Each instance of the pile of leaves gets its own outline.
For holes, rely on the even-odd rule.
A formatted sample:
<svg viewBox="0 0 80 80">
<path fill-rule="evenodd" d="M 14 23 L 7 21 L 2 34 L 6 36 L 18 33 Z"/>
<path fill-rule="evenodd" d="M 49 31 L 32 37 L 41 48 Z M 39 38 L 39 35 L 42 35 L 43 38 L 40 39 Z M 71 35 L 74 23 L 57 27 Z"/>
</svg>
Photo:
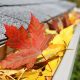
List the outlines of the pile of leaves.
<svg viewBox="0 0 80 80">
<path fill-rule="evenodd" d="M 40 23 L 38 19 L 32 14 L 31 15 L 31 20 L 29 26 L 28 24 L 28 29 L 25 29 L 23 25 L 20 26 L 20 28 L 15 27 L 17 26 L 12 25 L 4 24 L 4 26 L 6 30 L 6 35 L 8 38 L 8 39 L 5 44 L 9 47 L 15 50 L 10 52 L 9 52 L 7 56 L 1 61 L 0 62 L 0 68 L 1 66 L 0 74 L 0 78 L 3 80 L 46 80 L 51 79 L 53 74 L 57 68 L 67 47 L 72 37 L 74 29 L 74 25 L 69 26 L 64 29 L 58 27 L 58 24 L 56 24 L 56 20 L 53 24 L 52 22 L 53 25 L 49 24 L 47 25 L 51 25 L 51 29 L 55 29 L 53 30 L 51 30 L 47 29 L 47 35 L 45 29 L 44 24 Z M 54 33 L 56 34 L 54 38 Z M 68 34 L 70 36 L 67 36 Z M 51 33 L 53 34 L 50 34 Z M 67 37 L 67 40 L 66 38 Z"/>
</svg>

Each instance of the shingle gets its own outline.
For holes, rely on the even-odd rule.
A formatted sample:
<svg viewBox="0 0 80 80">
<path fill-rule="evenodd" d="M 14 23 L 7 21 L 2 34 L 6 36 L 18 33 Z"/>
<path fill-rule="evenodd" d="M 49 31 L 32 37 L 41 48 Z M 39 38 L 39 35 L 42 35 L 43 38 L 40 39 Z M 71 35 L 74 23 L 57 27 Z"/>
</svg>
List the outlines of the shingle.
<svg viewBox="0 0 80 80">
<path fill-rule="evenodd" d="M 0 31 L 5 32 L 3 25 L 3 23 L 6 23 L 16 25 L 18 27 L 20 27 L 21 24 L 24 25 L 25 28 L 27 28 L 30 21 L 30 12 L 32 12 L 40 21 L 40 22 L 50 19 L 52 17 L 54 17 L 68 11 L 68 10 L 73 8 L 74 6 L 75 8 L 75 5 L 71 3 L 65 1 L 61 1 L 47 0 L 35 0 L 34 2 L 31 0 L 29 0 L 29 3 L 28 0 L 23 0 L 21 3 L 20 0 L 15 0 L 12 2 L 11 2 L 12 0 L 4 1 L 6 0 L 0 0 L 0 4 L 1 3 L 0 5 L 6 4 L 6 5 L 10 5 L 15 4 L 16 6 L 6 6 L 0 7 Z M 32 3 L 31 5 L 25 5 L 24 7 L 24 4 L 26 4 L 27 2 L 27 4 Z M 16 5 L 19 4 L 23 4 L 23 6 L 18 6 Z M 33 3 L 37 3 L 38 4 L 33 4 Z"/>
<path fill-rule="evenodd" d="M 4 0 L 0 0 L 1 5 L 5 4 L 9 5 L 18 4 L 28 4 L 32 3 L 30 4 L 35 3 L 42 3 L 51 2 L 62 1 L 60 0 L 6 0 L 8 1 Z"/>
</svg>

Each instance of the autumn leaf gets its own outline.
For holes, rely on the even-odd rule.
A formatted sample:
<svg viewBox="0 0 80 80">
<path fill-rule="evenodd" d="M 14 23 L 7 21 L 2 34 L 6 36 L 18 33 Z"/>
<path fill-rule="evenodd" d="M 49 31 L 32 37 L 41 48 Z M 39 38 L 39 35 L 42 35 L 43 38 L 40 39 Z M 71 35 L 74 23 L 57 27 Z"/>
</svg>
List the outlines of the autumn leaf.
<svg viewBox="0 0 80 80">
<path fill-rule="evenodd" d="M 22 26 L 19 28 L 19 32 L 21 32 L 21 35 L 23 36 L 21 36 L 23 40 L 27 38 L 27 33 L 25 29 L 24 30 L 24 26 Z"/>
<path fill-rule="evenodd" d="M 54 30 L 58 32 L 59 34 L 60 30 L 58 25 L 58 21 L 57 20 L 53 20 L 50 24 L 48 21 L 48 23 L 50 30 Z"/>
<path fill-rule="evenodd" d="M 23 26 L 22 26 L 18 30 L 16 26 L 13 26 L 13 25 L 7 25 L 7 24 L 4 24 L 6 30 L 6 35 L 8 38 L 7 42 L 6 43 L 7 46 L 11 47 L 11 48 L 15 48 L 15 49 L 21 49 L 21 48 L 24 48 L 24 46 L 28 45 L 26 43 L 28 43 L 29 42 L 29 40 L 28 41 L 26 41 L 27 40 L 27 33 Z M 26 45 L 25 44 L 26 44 Z"/>
<path fill-rule="evenodd" d="M 6 34 L 8 38 L 7 43 L 6 41 L 6 45 L 12 48 L 18 49 L 19 51 L 15 53 L 10 53 L 10 55 L 8 55 L 5 59 L 1 61 L 0 65 L 4 68 L 7 68 L 14 69 L 24 66 L 25 64 L 27 68 L 31 68 L 34 64 L 37 58 L 37 57 L 41 51 L 47 47 L 49 40 L 50 42 L 51 36 L 45 34 L 45 30 L 43 26 L 36 17 L 31 14 L 31 20 L 29 26 L 27 30 L 26 31 L 22 25 L 18 30 L 16 27 L 16 26 L 4 24 L 6 25 L 4 25 L 6 30 Z"/>
<path fill-rule="evenodd" d="M 37 36 L 40 35 L 40 32 L 44 32 L 45 30 L 44 29 L 44 25 L 41 23 L 39 21 L 31 12 L 31 18 L 30 23 L 28 27 L 28 29 L 30 32 L 31 33 L 35 33 Z"/>
<path fill-rule="evenodd" d="M 30 33 L 31 37 L 34 41 L 35 43 L 34 47 L 35 47 L 41 50 L 45 49 L 47 44 L 48 44 L 48 41 L 50 41 L 51 36 L 45 34 L 45 29 L 43 24 L 39 22 L 39 21 L 32 13 L 31 16 L 31 20 L 29 25 L 28 30 Z"/>
<path fill-rule="evenodd" d="M 11 69 L 15 69 L 25 65 L 27 68 L 27 69 L 32 68 L 36 60 L 36 58 L 39 54 L 41 52 L 37 52 L 39 51 L 33 48 L 29 49 L 24 49 L 17 51 L 14 53 L 10 53 L 5 59 L 0 62 L 0 64 L 2 67 L 3 68 Z"/>
</svg>

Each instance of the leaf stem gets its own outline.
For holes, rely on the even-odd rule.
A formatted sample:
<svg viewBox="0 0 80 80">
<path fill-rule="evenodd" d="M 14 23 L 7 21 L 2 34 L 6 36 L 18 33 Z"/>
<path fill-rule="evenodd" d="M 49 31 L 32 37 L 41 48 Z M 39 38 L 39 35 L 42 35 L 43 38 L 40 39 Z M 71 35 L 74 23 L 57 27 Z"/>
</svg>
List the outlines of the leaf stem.
<svg viewBox="0 0 80 80">
<path fill-rule="evenodd" d="M 52 73 L 52 71 L 51 67 L 48 62 L 47 63 Z M 44 55 L 42 54 L 41 54 L 45 60 L 46 62 L 46 59 Z"/>
<path fill-rule="evenodd" d="M 27 69 L 28 68 L 26 68 L 19 77 L 18 80 L 20 80 L 23 75 Z"/>
</svg>

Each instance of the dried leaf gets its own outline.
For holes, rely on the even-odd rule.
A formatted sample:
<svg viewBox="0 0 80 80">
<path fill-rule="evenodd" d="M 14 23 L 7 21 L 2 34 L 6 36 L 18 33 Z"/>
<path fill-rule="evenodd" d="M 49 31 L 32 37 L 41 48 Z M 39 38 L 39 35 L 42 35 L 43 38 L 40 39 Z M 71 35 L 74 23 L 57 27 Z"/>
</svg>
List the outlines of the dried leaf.
<svg viewBox="0 0 80 80">
<path fill-rule="evenodd" d="M 4 68 L 11 69 L 15 69 L 25 65 L 28 69 L 33 67 L 34 64 L 36 60 L 36 58 L 39 54 L 40 53 L 36 51 L 38 50 L 32 49 L 24 49 L 19 51 L 18 51 L 15 53 L 10 53 L 5 59 L 0 62 L 0 65 Z"/>
<path fill-rule="evenodd" d="M 19 68 L 23 66 L 26 66 L 28 69 L 33 67 L 33 66 L 36 61 L 36 59 L 39 54 L 40 52 L 41 54 L 41 51 L 47 47 L 47 45 L 51 38 L 51 36 L 45 35 L 45 31 L 43 26 L 36 17 L 31 14 L 31 19 L 28 30 L 26 31 L 22 25 L 18 30 L 15 26 L 11 25 L 4 25 L 6 29 L 6 34 L 8 37 L 8 39 L 6 43 L 7 45 L 8 46 L 12 48 L 18 49 L 20 50 L 15 53 L 10 53 L 5 59 L 1 61 L 0 65 L 4 68 L 13 69 Z"/>
<path fill-rule="evenodd" d="M 31 19 L 28 30 L 32 39 L 34 43 L 33 46 L 37 48 L 38 49 L 42 50 L 46 48 L 49 41 L 50 41 L 51 37 L 50 35 L 46 35 L 45 33 L 45 29 L 43 24 L 41 24 L 37 18 L 32 14 L 31 15 Z"/>
<path fill-rule="evenodd" d="M 6 30 L 6 34 L 8 38 L 7 43 L 6 41 L 6 45 L 12 48 L 19 49 L 23 48 L 25 45 L 26 42 L 27 44 L 26 38 L 27 40 L 27 33 L 23 26 L 20 27 L 20 29 L 17 29 L 16 26 L 4 24 Z"/>
</svg>

